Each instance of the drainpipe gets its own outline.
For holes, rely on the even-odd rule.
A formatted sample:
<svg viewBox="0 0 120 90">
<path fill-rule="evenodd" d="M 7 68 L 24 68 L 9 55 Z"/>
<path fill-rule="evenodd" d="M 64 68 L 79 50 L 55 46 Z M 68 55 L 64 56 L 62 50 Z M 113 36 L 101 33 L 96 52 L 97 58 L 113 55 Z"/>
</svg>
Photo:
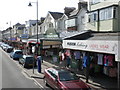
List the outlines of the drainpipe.
<svg viewBox="0 0 120 90">
<path fill-rule="evenodd" d="M 97 30 L 99 33 L 100 29 L 100 19 L 99 15 L 100 17 L 99 13 L 99 9 L 97 10 L 98 12 L 98 17 L 97 26 Z"/>
</svg>

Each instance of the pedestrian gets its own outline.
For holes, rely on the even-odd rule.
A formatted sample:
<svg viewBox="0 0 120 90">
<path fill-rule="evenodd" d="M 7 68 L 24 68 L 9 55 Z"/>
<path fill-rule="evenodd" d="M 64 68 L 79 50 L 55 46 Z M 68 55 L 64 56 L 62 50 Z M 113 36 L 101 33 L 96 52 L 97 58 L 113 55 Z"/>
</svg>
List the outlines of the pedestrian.
<svg viewBox="0 0 120 90">
<path fill-rule="evenodd" d="M 66 63 L 67 63 L 66 67 L 69 68 L 70 64 L 70 60 L 71 61 L 69 56 L 66 56 Z"/>
<path fill-rule="evenodd" d="M 83 63 L 84 73 L 86 77 L 86 83 L 88 83 L 89 75 L 90 63 L 90 59 L 88 51 L 83 58 Z"/>
<path fill-rule="evenodd" d="M 61 65 L 62 59 L 62 51 L 59 51 L 59 61 Z"/>
</svg>

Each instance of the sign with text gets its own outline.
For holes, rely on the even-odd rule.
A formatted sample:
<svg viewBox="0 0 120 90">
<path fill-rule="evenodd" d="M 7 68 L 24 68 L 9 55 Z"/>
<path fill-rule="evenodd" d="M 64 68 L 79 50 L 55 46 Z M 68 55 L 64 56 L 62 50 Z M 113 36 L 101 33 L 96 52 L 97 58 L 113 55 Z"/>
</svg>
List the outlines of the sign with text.
<svg viewBox="0 0 120 90">
<path fill-rule="evenodd" d="M 116 61 L 120 61 L 120 57 L 118 53 L 119 52 L 118 49 L 118 41 L 113 41 L 99 40 L 100 41 L 96 40 L 63 40 L 63 48 L 76 49 L 77 50 L 90 51 L 102 53 L 106 53 L 115 54 L 116 58 L 117 57 Z"/>
</svg>

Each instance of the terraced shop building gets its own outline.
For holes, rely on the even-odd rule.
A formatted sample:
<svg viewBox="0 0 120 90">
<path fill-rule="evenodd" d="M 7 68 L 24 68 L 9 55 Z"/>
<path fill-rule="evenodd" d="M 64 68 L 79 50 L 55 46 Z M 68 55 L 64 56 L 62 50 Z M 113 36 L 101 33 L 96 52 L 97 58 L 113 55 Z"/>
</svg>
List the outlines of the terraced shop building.
<svg viewBox="0 0 120 90">
<path fill-rule="evenodd" d="M 77 58 L 76 60 L 77 55 L 81 55 L 81 53 L 84 58 L 85 54 L 89 53 L 89 56 L 92 57 L 91 61 L 89 62 L 90 66 L 94 66 L 94 70 L 93 68 L 92 73 L 93 76 L 97 75 L 97 73 L 102 74 L 100 75 L 105 75 L 112 78 L 114 77 L 115 78 L 118 80 L 118 86 L 119 88 L 120 72 L 120 55 L 119 57 L 120 50 L 119 45 L 120 45 L 119 41 L 120 37 L 120 32 L 103 32 L 87 31 L 89 32 L 82 33 L 74 36 L 68 37 L 63 40 L 63 46 L 64 50 L 68 51 L 69 49 L 68 56 L 69 54 L 72 58 L 71 59 L 71 67 L 76 69 L 78 65 Z M 83 58 L 82 62 L 84 63 L 79 67 L 84 67 L 85 62 Z"/>
<path fill-rule="evenodd" d="M 89 30 L 100 31 L 120 31 L 120 24 L 119 26 L 120 20 L 120 0 L 89 0 L 88 9 L 89 7 L 88 12 L 89 10 L 88 15 L 88 21 L 87 26 L 88 30 L 91 29 Z"/>
</svg>

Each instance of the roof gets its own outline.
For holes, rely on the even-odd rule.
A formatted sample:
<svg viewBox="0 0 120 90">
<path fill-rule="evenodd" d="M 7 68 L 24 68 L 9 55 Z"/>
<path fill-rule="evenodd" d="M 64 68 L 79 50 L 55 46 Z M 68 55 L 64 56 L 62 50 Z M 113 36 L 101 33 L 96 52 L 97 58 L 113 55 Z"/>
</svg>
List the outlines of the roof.
<svg viewBox="0 0 120 90">
<path fill-rule="evenodd" d="M 22 25 L 20 23 L 16 23 L 15 26 L 17 26 Z"/>
<path fill-rule="evenodd" d="M 55 20 L 56 20 L 62 17 L 63 13 L 59 12 L 50 12 L 49 10 L 49 12 Z"/>
<path fill-rule="evenodd" d="M 94 32 L 92 33 L 90 38 L 87 39 L 90 40 L 108 40 L 111 41 L 109 40 L 115 41 L 119 39 L 120 37 L 120 33 L 118 32 L 96 32 L 98 33 Z"/>
<path fill-rule="evenodd" d="M 73 11 L 72 11 L 69 16 L 72 17 L 72 16 L 76 16 L 78 14 L 79 10 L 78 9 Z"/>
<path fill-rule="evenodd" d="M 29 38 L 30 39 L 37 39 L 37 35 L 34 35 Z M 38 34 L 38 39 L 43 37 L 43 34 Z"/>
<path fill-rule="evenodd" d="M 77 40 L 77 39 L 81 40 L 88 39 L 90 36 L 91 31 L 89 30 L 85 30 L 78 32 L 79 31 L 73 32 L 69 32 L 68 35 L 65 35 L 67 36 L 62 39 L 69 40 L 67 39 Z"/>
<path fill-rule="evenodd" d="M 111 41 L 115 40 L 118 40 L 120 37 L 120 32 L 103 32 L 89 31 L 85 31 L 83 32 L 82 32 L 72 36 L 64 38 L 66 40 L 113 40 Z"/>
</svg>

